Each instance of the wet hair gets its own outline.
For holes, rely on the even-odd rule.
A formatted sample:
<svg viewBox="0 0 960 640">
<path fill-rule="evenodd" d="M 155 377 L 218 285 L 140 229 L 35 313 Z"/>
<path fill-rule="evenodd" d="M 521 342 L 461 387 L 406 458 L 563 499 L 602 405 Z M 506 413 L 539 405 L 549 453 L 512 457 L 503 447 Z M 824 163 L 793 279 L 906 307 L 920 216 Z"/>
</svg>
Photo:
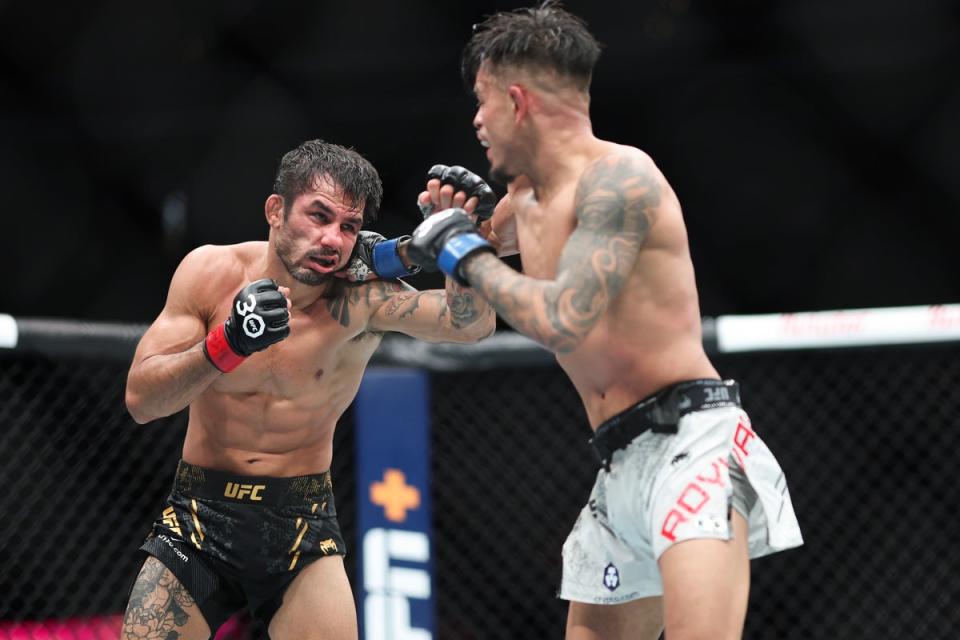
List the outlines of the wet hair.
<svg viewBox="0 0 960 640">
<path fill-rule="evenodd" d="M 463 51 L 461 70 L 465 84 L 472 91 L 478 70 L 484 61 L 488 61 L 495 67 L 514 67 L 533 70 L 546 70 L 555 72 L 562 78 L 572 81 L 579 90 L 588 91 L 593 69 L 602 49 L 582 19 L 564 10 L 557 1 L 547 0 L 538 6 L 494 14 L 473 27 L 473 35 Z"/>
<path fill-rule="evenodd" d="M 284 198 L 284 211 L 288 214 L 294 200 L 315 185 L 317 179 L 325 177 L 342 190 L 343 195 L 355 204 L 363 203 L 363 224 L 377 219 L 383 191 L 381 180 L 374 166 L 353 149 L 316 139 L 304 142 L 295 149 L 286 153 L 281 160 L 273 187 L 274 192 Z"/>
</svg>

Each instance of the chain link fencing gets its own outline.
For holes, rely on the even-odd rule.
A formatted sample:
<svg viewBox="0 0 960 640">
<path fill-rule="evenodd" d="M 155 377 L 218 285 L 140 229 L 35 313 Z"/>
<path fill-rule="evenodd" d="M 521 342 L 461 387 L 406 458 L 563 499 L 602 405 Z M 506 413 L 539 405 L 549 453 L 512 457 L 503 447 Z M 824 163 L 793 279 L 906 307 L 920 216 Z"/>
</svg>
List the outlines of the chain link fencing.
<svg viewBox="0 0 960 640">
<path fill-rule="evenodd" d="M 745 637 L 751 639 L 834 638 L 854 639 L 955 638 L 960 624 L 960 553 L 955 542 L 960 526 L 953 500 L 960 437 L 956 417 L 960 411 L 960 344 L 760 353 L 713 356 L 722 375 L 740 380 L 744 407 L 785 470 L 806 543 L 803 547 L 755 561 Z M 62 357 L 0 349 L 0 639 L 113 638 L 141 559 L 136 550 L 164 502 L 180 452 L 186 421 L 184 413 L 140 427 L 128 415 L 122 402 L 127 361 L 91 355 Z M 437 637 L 445 640 L 562 638 L 567 604 L 557 599 L 561 545 L 589 493 L 597 465 L 586 443 L 590 434 L 578 395 L 558 367 L 514 365 L 482 371 L 437 371 L 432 376 L 432 473 Z M 338 427 L 332 471 L 338 511 L 348 549 L 356 549 L 352 414 L 349 410 Z M 218 638 L 265 638 L 265 631 L 240 619 Z M 352 581 L 356 571 L 349 554 L 346 565 Z"/>
</svg>

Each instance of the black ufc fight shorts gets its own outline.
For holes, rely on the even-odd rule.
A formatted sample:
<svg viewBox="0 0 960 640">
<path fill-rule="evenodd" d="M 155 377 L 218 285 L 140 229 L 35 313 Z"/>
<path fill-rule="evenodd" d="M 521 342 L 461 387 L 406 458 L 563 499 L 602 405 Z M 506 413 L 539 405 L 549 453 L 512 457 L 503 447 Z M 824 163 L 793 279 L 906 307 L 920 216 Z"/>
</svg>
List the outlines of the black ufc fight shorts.
<svg viewBox="0 0 960 640">
<path fill-rule="evenodd" d="M 246 605 L 254 617 L 268 623 L 282 602 L 284 592 L 300 570 L 318 557 L 346 554 L 337 520 L 329 471 L 322 474 L 285 478 L 241 476 L 199 467 L 180 461 L 168 503 L 140 549 L 157 558 L 175 575 L 197 603 L 212 633 L 236 611 Z"/>
</svg>

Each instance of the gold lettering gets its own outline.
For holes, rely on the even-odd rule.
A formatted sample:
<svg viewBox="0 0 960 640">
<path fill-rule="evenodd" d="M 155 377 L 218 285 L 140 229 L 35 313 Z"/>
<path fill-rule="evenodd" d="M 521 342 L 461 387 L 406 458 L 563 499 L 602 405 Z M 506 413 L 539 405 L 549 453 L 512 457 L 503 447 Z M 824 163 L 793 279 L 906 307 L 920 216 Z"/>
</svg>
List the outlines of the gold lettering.
<svg viewBox="0 0 960 640">
<path fill-rule="evenodd" d="M 175 511 L 172 505 L 163 510 L 162 518 L 163 524 L 178 536 L 182 537 L 182 533 L 178 523 Z"/>
<path fill-rule="evenodd" d="M 240 483 L 227 482 L 224 493 L 225 497 L 241 500 L 248 498 L 252 501 L 262 501 L 263 498 L 260 492 L 265 491 L 266 485 L 238 484 Z"/>
</svg>

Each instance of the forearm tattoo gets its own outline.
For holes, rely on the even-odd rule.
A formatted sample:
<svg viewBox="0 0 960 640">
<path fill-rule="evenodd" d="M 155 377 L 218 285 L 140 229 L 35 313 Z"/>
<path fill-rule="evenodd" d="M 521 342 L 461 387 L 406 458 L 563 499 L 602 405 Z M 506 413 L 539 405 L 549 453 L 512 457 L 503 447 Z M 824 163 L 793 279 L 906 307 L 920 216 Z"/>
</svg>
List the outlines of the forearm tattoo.
<svg viewBox="0 0 960 640">
<path fill-rule="evenodd" d="M 464 328 L 480 320 L 483 314 L 477 304 L 478 300 L 476 294 L 472 289 L 462 287 L 448 278 L 446 289 L 447 301 L 451 314 L 451 324 L 456 328 Z"/>
<path fill-rule="evenodd" d="M 478 305 L 477 295 L 471 289 L 462 287 L 448 280 L 446 290 L 413 291 L 403 290 L 396 292 L 385 292 L 388 298 L 383 308 L 385 314 L 402 318 L 410 316 L 423 307 L 436 309 L 435 319 L 438 327 L 448 325 L 456 329 L 461 329 L 467 327 L 481 319 L 483 313 Z M 429 299 L 429 306 L 423 303 Z M 493 313 L 492 309 L 488 309 L 487 313 Z"/>
<path fill-rule="evenodd" d="M 401 318 L 407 317 L 411 315 L 419 308 L 420 300 L 420 296 L 419 292 L 411 291 L 396 293 L 388 299 L 385 306 L 385 313 L 388 315 L 396 315 Z"/>
<path fill-rule="evenodd" d="M 484 319 L 490 320 L 494 313 L 493 309 L 477 296 L 472 289 L 460 287 L 448 279 L 447 290 L 436 290 L 418 291 L 403 282 L 377 280 L 346 288 L 326 303 L 328 312 L 344 326 L 349 326 L 351 319 L 364 315 L 356 313 L 357 307 L 378 308 L 383 315 L 406 319 L 405 323 L 419 331 L 427 331 L 439 337 L 447 334 L 451 330 L 462 330 Z M 355 313 L 351 316 L 351 306 Z"/>
<path fill-rule="evenodd" d="M 660 191 L 656 176 L 637 157 L 611 154 L 596 161 L 587 168 L 579 182 L 575 198 L 576 228 L 568 240 L 560 257 L 556 281 L 544 281 L 522 276 L 491 254 L 478 255 L 467 262 L 465 269 L 469 281 L 511 326 L 555 352 L 564 353 L 574 350 L 606 310 L 610 302 L 621 290 L 635 263 L 638 251 L 648 231 L 651 212 L 660 203 Z"/>
<path fill-rule="evenodd" d="M 173 640 L 181 637 L 190 617 L 189 610 L 196 607 L 194 600 L 187 591 L 165 567 L 157 559 L 149 558 L 144 564 L 131 593 L 123 624 L 123 638 Z"/>
</svg>

